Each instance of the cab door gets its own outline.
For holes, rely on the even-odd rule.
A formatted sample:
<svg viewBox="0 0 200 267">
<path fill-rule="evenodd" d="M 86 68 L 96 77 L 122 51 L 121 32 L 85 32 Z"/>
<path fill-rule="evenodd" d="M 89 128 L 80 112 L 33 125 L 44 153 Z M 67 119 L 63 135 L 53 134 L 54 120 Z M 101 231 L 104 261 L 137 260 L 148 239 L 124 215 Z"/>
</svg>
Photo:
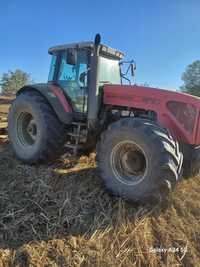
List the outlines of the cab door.
<svg viewBox="0 0 200 267">
<path fill-rule="evenodd" d="M 73 109 L 76 112 L 82 113 L 86 113 L 87 111 L 87 105 L 88 85 L 88 81 L 87 74 L 89 67 L 88 58 L 88 50 L 86 49 L 82 49 L 77 51 L 77 59 L 75 65 L 69 64 L 67 60 L 67 51 L 65 51 L 61 52 L 60 59 L 60 65 L 57 78 L 57 82 L 59 85 L 64 91 L 70 99 L 72 103 Z M 82 74 L 85 73 L 85 77 L 84 81 L 80 78 L 81 74 Z"/>
</svg>

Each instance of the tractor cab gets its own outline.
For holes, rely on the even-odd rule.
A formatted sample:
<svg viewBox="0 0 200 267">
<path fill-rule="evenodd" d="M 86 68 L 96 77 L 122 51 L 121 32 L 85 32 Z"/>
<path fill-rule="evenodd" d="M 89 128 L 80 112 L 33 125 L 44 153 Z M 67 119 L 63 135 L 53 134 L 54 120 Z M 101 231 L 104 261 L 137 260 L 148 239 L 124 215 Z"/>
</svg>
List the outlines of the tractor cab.
<svg viewBox="0 0 200 267">
<path fill-rule="evenodd" d="M 75 113 L 80 113 L 89 119 L 95 119 L 100 103 L 101 90 L 104 84 L 121 84 L 121 78 L 120 61 L 123 57 L 123 53 L 104 45 L 93 42 L 82 42 L 80 43 L 76 43 L 64 45 L 56 46 L 49 49 L 49 53 L 52 57 L 48 81 L 56 83 L 63 91 L 65 95 L 71 102 L 72 108 Z"/>
</svg>

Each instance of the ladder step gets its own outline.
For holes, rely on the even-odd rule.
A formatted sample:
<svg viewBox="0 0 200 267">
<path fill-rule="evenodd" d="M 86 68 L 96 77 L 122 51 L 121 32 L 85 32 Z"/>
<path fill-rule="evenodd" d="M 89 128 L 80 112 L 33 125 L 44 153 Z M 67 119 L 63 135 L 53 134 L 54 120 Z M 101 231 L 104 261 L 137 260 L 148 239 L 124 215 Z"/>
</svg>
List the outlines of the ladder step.
<svg viewBox="0 0 200 267">
<path fill-rule="evenodd" d="M 65 144 L 64 147 L 72 149 L 76 149 L 80 147 L 81 146 L 70 144 Z"/>
<path fill-rule="evenodd" d="M 78 126 L 87 126 L 87 124 L 86 123 L 78 122 L 73 122 L 70 124 Z"/>
<path fill-rule="evenodd" d="M 85 136 L 73 133 L 67 133 L 67 135 L 74 137 L 78 137 L 82 138 L 85 137 Z"/>
<path fill-rule="evenodd" d="M 71 138 L 72 143 L 66 143 L 64 146 L 65 148 L 72 149 L 74 155 L 77 155 L 79 148 L 81 148 L 81 147 L 80 143 L 85 142 L 86 142 L 87 138 L 87 133 L 84 136 L 84 131 L 82 135 L 81 132 L 82 134 L 81 127 L 86 127 L 86 129 L 82 129 L 83 130 L 87 132 L 87 128 L 87 124 L 86 123 L 76 122 L 72 122 L 71 125 L 77 128 L 75 132 L 69 132 L 65 134 L 68 136 L 70 136 L 74 138 L 74 139 Z"/>
</svg>

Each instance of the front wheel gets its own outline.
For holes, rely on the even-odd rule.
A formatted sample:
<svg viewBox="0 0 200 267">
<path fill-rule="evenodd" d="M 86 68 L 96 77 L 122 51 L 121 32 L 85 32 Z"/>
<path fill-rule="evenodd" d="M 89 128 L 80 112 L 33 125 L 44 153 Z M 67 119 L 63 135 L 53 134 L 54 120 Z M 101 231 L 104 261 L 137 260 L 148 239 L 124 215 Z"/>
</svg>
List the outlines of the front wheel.
<svg viewBox="0 0 200 267">
<path fill-rule="evenodd" d="M 168 131 L 160 127 L 156 124 L 150 121 L 136 118 L 134 119 L 127 118 L 129 119 L 122 119 L 110 125 L 108 129 L 102 135 L 97 147 L 97 162 L 100 174 L 107 186 L 114 194 L 122 196 L 129 199 L 145 202 L 151 198 L 161 196 L 173 188 L 180 177 L 182 172 L 182 165 L 183 157 L 179 150 L 179 145 L 171 136 Z"/>
</svg>

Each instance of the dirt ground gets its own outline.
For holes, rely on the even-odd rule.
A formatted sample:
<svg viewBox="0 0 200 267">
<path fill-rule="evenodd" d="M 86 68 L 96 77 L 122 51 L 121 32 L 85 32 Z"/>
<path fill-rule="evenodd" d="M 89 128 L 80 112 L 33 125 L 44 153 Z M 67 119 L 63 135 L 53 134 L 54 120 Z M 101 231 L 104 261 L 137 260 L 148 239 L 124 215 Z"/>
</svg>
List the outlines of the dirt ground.
<svg viewBox="0 0 200 267">
<path fill-rule="evenodd" d="M 54 163 L 49 165 L 31 166 L 24 165 L 15 158 L 6 139 L 2 139 L 0 145 L 0 266 L 47 266 L 97 266 L 101 267 L 122 266 L 153 266 L 187 266 L 200 266 L 200 177 L 193 178 L 181 181 L 175 190 L 164 203 L 157 203 L 146 205 L 128 202 L 113 196 L 107 191 L 96 171 L 95 154 L 75 160 L 71 160 L 65 155 Z"/>
</svg>

